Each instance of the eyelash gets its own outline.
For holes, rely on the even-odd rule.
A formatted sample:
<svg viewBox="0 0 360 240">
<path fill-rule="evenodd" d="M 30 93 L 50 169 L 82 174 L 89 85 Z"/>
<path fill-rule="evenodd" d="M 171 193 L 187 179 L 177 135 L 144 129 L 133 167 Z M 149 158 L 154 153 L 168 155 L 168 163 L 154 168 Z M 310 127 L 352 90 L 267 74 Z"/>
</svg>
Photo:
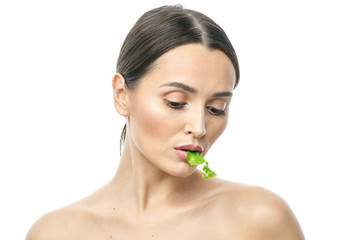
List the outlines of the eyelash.
<svg viewBox="0 0 360 240">
<path fill-rule="evenodd" d="M 207 107 L 207 108 L 211 115 L 219 116 L 223 116 L 225 115 L 225 111 L 223 110 L 222 110 L 215 108 L 211 107 Z"/>
<path fill-rule="evenodd" d="M 184 102 L 175 102 L 167 100 L 165 100 L 166 105 L 171 108 L 175 110 L 179 110 L 183 109 L 183 107 L 187 104 Z M 210 114 L 214 116 L 222 116 L 226 115 L 225 111 L 223 110 L 218 109 L 213 107 L 208 106 L 207 109 Z"/>
<path fill-rule="evenodd" d="M 182 102 L 178 103 L 180 102 L 175 102 L 167 100 L 165 100 L 166 105 L 170 107 L 171 108 L 178 110 L 182 109 L 186 104 L 187 103 Z"/>
</svg>

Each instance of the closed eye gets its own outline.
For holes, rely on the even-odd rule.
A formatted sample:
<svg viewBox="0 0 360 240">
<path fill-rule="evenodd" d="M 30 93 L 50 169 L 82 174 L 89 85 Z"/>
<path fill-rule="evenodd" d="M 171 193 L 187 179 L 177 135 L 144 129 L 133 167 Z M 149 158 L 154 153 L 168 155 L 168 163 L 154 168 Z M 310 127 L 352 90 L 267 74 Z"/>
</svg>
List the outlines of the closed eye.
<svg viewBox="0 0 360 240">
<path fill-rule="evenodd" d="M 183 102 L 177 102 L 166 100 L 164 100 L 166 105 L 171 108 L 176 110 L 180 110 L 184 108 L 185 107 L 187 103 Z M 226 114 L 225 110 L 218 109 L 210 106 L 209 106 L 207 107 L 206 107 L 208 112 L 212 115 L 217 116 L 222 116 L 226 115 Z"/>
<path fill-rule="evenodd" d="M 171 108 L 176 109 L 181 109 L 187 104 L 184 102 L 175 102 L 167 100 L 165 100 L 165 104 Z"/>
<path fill-rule="evenodd" d="M 225 111 L 223 110 L 222 110 L 212 107 L 208 106 L 210 107 L 207 107 L 208 112 L 212 115 L 225 115 Z"/>
</svg>

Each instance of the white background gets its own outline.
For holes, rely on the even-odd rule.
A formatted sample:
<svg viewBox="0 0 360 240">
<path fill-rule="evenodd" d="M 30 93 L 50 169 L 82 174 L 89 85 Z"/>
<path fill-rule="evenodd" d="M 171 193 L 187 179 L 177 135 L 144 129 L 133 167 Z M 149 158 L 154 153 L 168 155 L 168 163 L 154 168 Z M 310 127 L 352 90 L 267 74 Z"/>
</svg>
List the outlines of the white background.
<svg viewBox="0 0 360 240">
<path fill-rule="evenodd" d="M 1 1 L 0 6 L 0 124 L 0 233 L 1 239 L 23 239 L 33 222 L 46 212 L 68 204 L 89 194 L 105 183 L 113 176 L 119 160 L 119 137 L 124 121 L 113 109 L 111 82 L 121 44 L 127 33 L 141 14 L 152 8 L 166 4 L 182 3 L 186 7 L 200 11 L 211 17 L 224 28 L 237 51 L 241 68 L 241 79 L 231 106 L 231 117 L 227 130 L 207 156 L 212 168 L 223 178 L 234 181 L 263 186 L 279 194 L 289 203 L 299 220 L 307 239 L 360 239 L 359 226 L 360 204 L 359 183 L 360 137 L 360 72 L 360 38 L 359 34 L 360 10 L 355 1 L 278 1 L 201 1 L 26 1 Z"/>
</svg>

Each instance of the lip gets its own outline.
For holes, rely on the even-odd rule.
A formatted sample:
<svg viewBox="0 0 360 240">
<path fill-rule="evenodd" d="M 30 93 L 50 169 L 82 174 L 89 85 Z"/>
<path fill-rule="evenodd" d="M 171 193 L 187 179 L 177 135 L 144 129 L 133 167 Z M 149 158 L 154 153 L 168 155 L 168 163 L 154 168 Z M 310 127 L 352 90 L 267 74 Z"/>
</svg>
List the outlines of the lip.
<svg viewBox="0 0 360 240">
<path fill-rule="evenodd" d="M 198 151 L 200 154 L 203 150 L 202 146 L 198 145 L 190 144 L 186 144 L 188 145 L 184 145 L 180 146 L 174 148 L 177 150 L 183 150 Z"/>
<path fill-rule="evenodd" d="M 176 154 L 182 159 L 186 161 L 187 161 L 187 156 L 186 158 L 187 154 L 187 151 L 178 149 L 175 149 Z"/>
<path fill-rule="evenodd" d="M 187 160 L 186 155 L 187 155 L 187 151 L 196 151 L 200 153 L 200 155 L 203 150 L 203 149 L 200 145 L 189 144 L 180 146 L 174 148 L 177 155 L 181 158 L 185 160 Z"/>
</svg>

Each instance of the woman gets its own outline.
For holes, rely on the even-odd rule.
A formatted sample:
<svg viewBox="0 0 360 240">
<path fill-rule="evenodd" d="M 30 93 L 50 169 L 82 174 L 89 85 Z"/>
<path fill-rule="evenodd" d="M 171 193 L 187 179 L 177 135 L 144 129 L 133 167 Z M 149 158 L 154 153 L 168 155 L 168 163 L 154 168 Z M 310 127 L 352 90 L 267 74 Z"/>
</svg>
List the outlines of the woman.
<svg viewBox="0 0 360 240">
<path fill-rule="evenodd" d="M 216 178 L 202 178 L 202 171 L 195 165 L 190 165 L 186 158 L 187 151 L 196 152 L 204 156 L 226 127 L 232 93 L 239 80 L 239 70 L 237 58 L 233 48 L 225 33 L 217 24 L 201 13 L 175 6 L 166 6 L 146 12 L 134 26 L 125 40 L 118 59 L 117 72 L 112 81 L 115 108 L 119 114 L 126 117 L 126 125 L 123 131 L 121 144 L 123 148 L 119 166 L 113 179 L 99 190 L 84 199 L 63 208 L 47 214 L 36 222 L 28 233 L 27 240 L 56 239 L 216 239 L 303 239 L 303 235 L 295 217 L 285 202 L 278 196 L 262 188 L 229 182 Z"/>
</svg>

